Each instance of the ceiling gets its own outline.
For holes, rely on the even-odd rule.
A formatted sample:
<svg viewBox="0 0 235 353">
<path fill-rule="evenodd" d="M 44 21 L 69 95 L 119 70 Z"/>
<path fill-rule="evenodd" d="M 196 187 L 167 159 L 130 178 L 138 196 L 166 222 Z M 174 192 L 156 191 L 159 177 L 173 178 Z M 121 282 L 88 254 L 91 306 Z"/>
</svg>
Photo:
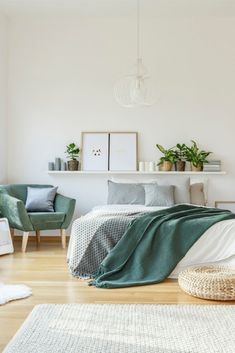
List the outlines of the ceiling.
<svg viewBox="0 0 235 353">
<path fill-rule="evenodd" d="M 73 14 L 81 16 L 110 17 L 130 16 L 134 14 L 136 9 L 136 0 L 0 0 L 0 11 L 9 16 L 30 15 L 60 15 Z M 142 0 L 141 6 L 143 14 L 150 16 L 219 16 L 235 16 L 235 0 Z"/>
</svg>

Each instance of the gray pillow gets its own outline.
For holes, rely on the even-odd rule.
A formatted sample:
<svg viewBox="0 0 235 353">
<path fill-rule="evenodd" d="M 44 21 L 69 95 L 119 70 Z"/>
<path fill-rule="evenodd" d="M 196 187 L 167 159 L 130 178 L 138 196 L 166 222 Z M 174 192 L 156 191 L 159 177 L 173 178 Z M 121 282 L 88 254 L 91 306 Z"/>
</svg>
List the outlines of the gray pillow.
<svg viewBox="0 0 235 353">
<path fill-rule="evenodd" d="M 109 180 L 108 183 L 108 204 L 137 204 L 144 205 L 145 203 L 145 192 L 144 187 L 142 184 L 124 183 L 115 183 Z"/>
<path fill-rule="evenodd" d="M 27 195 L 26 204 L 25 206 L 27 211 L 34 212 L 54 212 L 54 201 L 57 191 L 58 187 L 37 188 L 32 187 L 28 187 L 27 190 Z"/>
<path fill-rule="evenodd" d="M 172 185 L 175 187 L 174 190 L 174 194 L 175 204 L 188 203 L 190 203 L 190 179 L 191 178 L 180 175 L 181 176 L 174 175 L 174 177 L 169 176 L 165 176 L 162 178 L 156 178 L 156 181 L 158 185 Z"/>
<path fill-rule="evenodd" d="M 165 206 L 169 207 L 174 205 L 174 186 L 170 185 L 162 185 L 162 186 L 155 184 L 147 184 L 144 186 L 145 190 L 145 206 Z"/>
</svg>

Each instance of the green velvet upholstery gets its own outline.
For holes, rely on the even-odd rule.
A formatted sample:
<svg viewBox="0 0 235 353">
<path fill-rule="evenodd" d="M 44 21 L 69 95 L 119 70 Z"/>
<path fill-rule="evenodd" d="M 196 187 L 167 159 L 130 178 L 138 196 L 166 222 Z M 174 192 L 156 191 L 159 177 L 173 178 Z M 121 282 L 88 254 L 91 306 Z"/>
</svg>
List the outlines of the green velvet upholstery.
<svg viewBox="0 0 235 353">
<path fill-rule="evenodd" d="M 44 212 L 33 212 L 28 214 L 31 222 L 33 226 L 34 230 L 44 230 L 57 229 L 61 229 L 65 218 L 65 213 L 61 212 L 55 212 L 53 213 L 49 212 L 42 213 Z"/>
<path fill-rule="evenodd" d="M 8 219 L 8 220 L 10 227 L 24 231 L 30 231 L 34 230 L 33 227 L 32 223 L 31 223 L 23 202 L 7 193 L 2 193 L 0 190 L 0 210 L 3 217 Z"/>
<path fill-rule="evenodd" d="M 24 205 L 26 203 L 27 195 L 27 187 L 43 188 L 52 187 L 53 187 L 52 185 L 48 185 L 32 184 L 10 184 L 8 185 L 0 185 L 0 192 L 2 191 L 8 193 L 9 195 L 14 197 L 22 201 L 23 201 Z"/>
<path fill-rule="evenodd" d="M 67 229 L 72 219 L 75 207 L 75 200 L 58 194 L 56 196 L 54 206 L 55 212 L 36 213 L 38 212 L 31 213 L 27 213 L 25 206 L 27 195 L 27 187 L 35 187 L 39 188 L 52 187 L 52 185 L 24 184 L 10 184 L 8 185 L 0 185 L 0 212 L 2 216 L 8 219 L 11 228 L 14 228 L 26 232 L 40 230 Z"/>
</svg>

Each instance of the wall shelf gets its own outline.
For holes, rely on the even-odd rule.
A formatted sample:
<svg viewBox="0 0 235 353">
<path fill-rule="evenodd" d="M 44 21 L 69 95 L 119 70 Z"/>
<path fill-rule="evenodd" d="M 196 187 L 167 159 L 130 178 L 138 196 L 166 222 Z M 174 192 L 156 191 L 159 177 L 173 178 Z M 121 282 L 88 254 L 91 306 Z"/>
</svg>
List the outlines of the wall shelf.
<svg viewBox="0 0 235 353">
<path fill-rule="evenodd" d="M 82 175 L 133 175 L 225 175 L 226 173 L 225 171 L 215 172 L 200 172 L 186 171 L 182 172 L 172 171 L 168 172 L 160 171 L 147 172 L 133 171 L 48 171 L 46 172 L 50 175 L 77 175 L 75 174 Z"/>
</svg>

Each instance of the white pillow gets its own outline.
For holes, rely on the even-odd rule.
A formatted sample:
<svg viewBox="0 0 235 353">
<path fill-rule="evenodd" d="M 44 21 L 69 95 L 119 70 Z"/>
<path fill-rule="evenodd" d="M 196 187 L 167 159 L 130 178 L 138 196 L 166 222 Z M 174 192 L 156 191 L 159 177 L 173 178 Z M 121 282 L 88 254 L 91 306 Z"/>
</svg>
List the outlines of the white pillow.
<svg viewBox="0 0 235 353">
<path fill-rule="evenodd" d="M 157 183 L 157 180 L 155 179 L 131 179 L 125 178 L 127 179 L 121 179 L 113 177 L 111 177 L 110 180 L 115 183 L 119 183 L 130 184 L 142 184 Z"/>
</svg>

